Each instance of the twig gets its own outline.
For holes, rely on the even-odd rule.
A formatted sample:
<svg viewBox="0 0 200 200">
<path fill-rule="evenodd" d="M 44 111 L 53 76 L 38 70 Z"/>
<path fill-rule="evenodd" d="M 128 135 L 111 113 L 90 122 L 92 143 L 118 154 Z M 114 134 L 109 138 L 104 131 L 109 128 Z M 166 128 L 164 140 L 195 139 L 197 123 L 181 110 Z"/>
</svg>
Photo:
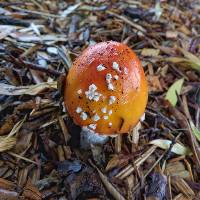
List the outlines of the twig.
<svg viewBox="0 0 200 200">
<path fill-rule="evenodd" d="M 3 59 L 14 64 L 14 65 L 18 67 L 21 66 L 27 67 L 27 68 L 40 71 L 44 72 L 50 75 L 53 75 L 57 77 L 61 75 L 62 73 L 56 70 L 48 68 L 45 68 L 39 65 L 35 64 L 25 61 L 20 58 L 16 58 L 12 56 L 7 57 L 3 56 L 2 57 Z"/>
<path fill-rule="evenodd" d="M 176 143 L 178 139 L 181 135 L 183 133 L 179 133 L 175 138 L 174 137 L 169 147 L 169 150 L 168 148 L 162 160 L 161 161 L 161 165 L 165 163 L 164 162 L 168 160 L 170 157 L 172 148 L 173 148 Z"/>
<path fill-rule="evenodd" d="M 58 119 L 61 129 L 63 133 L 66 145 L 67 145 L 68 142 L 71 137 L 69 133 L 65 123 L 61 115 L 60 117 L 59 115 Z"/>
<path fill-rule="evenodd" d="M 106 11 L 107 13 L 120 19 L 131 26 L 140 31 L 144 33 L 146 33 L 146 30 L 141 26 L 137 24 L 132 21 L 131 21 L 125 17 L 121 15 L 119 15 L 115 13 L 110 11 Z"/>
<path fill-rule="evenodd" d="M 41 92 L 45 89 L 51 88 L 56 89 L 57 89 L 57 82 L 55 81 L 51 82 L 43 82 L 39 84 L 23 86 L 16 86 L 0 83 L 0 94 L 5 95 L 10 95 L 14 96 L 23 95 L 35 95 Z"/>
<path fill-rule="evenodd" d="M 129 165 L 118 174 L 117 173 L 116 178 L 124 179 L 125 178 L 131 174 L 135 169 L 135 167 L 139 167 L 151 154 L 155 151 L 156 147 L 157 146 L 153 146 L 151 147 L 142 155 L 134 162 L 134 166 L 130 165 L 132 164 Z"/>
<path fill-rule="evenodd" d="M 198 167 L 200 167 L 200 153 L 199 146 L 196 139 L 192 133 L 191 128 L 188 122 L 186 117 L 177 109 L 175 107 L 169 106 L 169 110 L 171 114 L 172 113 L 181 127 L 186 129 L 185 133 L 186 133 L 191 146 L 196 160 L 197 162 Z"/>
<path fill-rule="evenodd" d="M 155 167 L 160 161 L 163 157 L 165 153 L 164 154 L 160 156 L 160 157 L 153 165 L 146 173 L 144 176 L 144 179 L 148 176 Z M 133 192 L 134 194 L 140 185 L 140 183 L 139 183 L 134 187 Z"/>
<path fill-rule="evenodd" d="M 122 144 L 122 135 L 119 135 L 114 138 L 115 144 L 115 151 L 116 153 L 120 153 L 121 152 Z"/>
<path fill-rule="evenodd" d="M 37 164 L 36 162 L 32 160 L 22 156 L 14 153 L 13 152 L 9 152 L 7 153 L 19 159 L 23 159 L 22 160 L 38 165 Z"/>
<path fill-rule="evenodd" d="M 29 27 L 30 25 L 30 23 L 26 21 L 18 19 L 15 19 L 11 17 L 7 16 L 0 16 L 0 24 L 7 25 L 13 25 L 18 26 Z"/>
<path fill-rule="evenodd" d="M 170 199 L 168 200 L 172 200 L 172 193 L 171 180 L 171 176 L 169 176 L 167 177 L 168 185 L 169 197 Z"/>
<path fill-rule="evenodd" d="M 57 15 L 44 12 L 35 11 L 26 9 L 23 9 L 15 6 L 11 6 L 12 9 L 17 10 L 24 12 L 33 14 L 42 16 L 43 17 L 50 17 L 55 18 L 59 18 L 62 16 Z"/>
<path fill-rule="evenodd" d="M 21 2 L 1 2 L 0 5 L 0 7 L 6 7 L 15 5 L 20 6 L 21 5 L 25 5 L 29 3 Z"/>
<path fill-rule="evenodd" d="M 125 200 L 125 199 L 116 189 L 108 180 L 108 179 L 98 168 L 98 167 L 93 164 L 91 160 L 89 160 L 89 162 L 92 166 L 93 167 L 97 170 L 101 179 L 103 183 L 106 187 L 107 189 L 113 197 L 117 200 Z"/>
</svg>

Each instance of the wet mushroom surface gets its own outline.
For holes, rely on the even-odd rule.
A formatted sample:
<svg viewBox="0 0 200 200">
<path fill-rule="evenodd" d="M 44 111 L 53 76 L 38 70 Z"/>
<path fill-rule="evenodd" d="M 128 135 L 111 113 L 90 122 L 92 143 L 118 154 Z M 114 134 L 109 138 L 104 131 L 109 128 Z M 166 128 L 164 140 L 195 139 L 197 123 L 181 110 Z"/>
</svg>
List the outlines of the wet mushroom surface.
<svg viewBox="0 0 200 200">
<path fill-rule="evenodd" d="M 143 114 L 147 103 L 147 84 L 142 66 L 139 60 L 135 54 L 127 45 L 112 41 L 102 42 L 87 48 L 76 60 L 70 69 L 66 79 L 65 92 L 64 100 L 68 111 L 75 123 L 81 126 L 86 126 L 97 133 L 104 134 L 127 133 L 139 120 Z"/>
<path fill-rule="evenodd" d="M 157 199 L 190 200 L 200 200 L 200 34 L 200 11 L 199 0 L 179 0 L 175 1 L 163 0 L 114 0 L 110 1 L 100 0 L 72 0 L 68 1 L 54 0 L 43 1 L 39 0 L 0 0 L 0 200 L 153 200 Z"/>
</svg>

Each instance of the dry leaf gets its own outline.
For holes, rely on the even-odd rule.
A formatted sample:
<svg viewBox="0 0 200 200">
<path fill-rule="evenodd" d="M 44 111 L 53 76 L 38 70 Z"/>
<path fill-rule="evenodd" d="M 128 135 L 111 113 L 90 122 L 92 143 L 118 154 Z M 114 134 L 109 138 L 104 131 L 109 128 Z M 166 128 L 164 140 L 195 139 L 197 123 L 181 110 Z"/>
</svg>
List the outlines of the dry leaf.
<svg viewBox="0 0 200 200">
<path fill-rule="evenodd" d="M 57 89 L 57 82 L 55 81 L 51 81 L 53 82 L 45 82 L 34 85 L 24 86 L 18 86 L 18 87 L 6 84 L 1 83 L 0 86 L 0 95 L 25 95 L 23 94 L 30 95 L 35 95 L 39 93 L 45 89 L 52 88 Z"/>
<path fill-rule="evenodd" d="M 189 178 L 190 180 L 190 174 L 188 170 L 187 171 L 183 163 L 181 162 L 171 162 L 173 163 L 168 163 L 166 167 L 166 173 L 171 176 L 177 176 L 183 178 Z"/>
<path fill-rule="evenodd" d="M 113 157 L 108 163 L 105 170 L 108 171 L 114 168 L 115 167 L 119 164 L 119 157 L 117 156 L 113 156 Z"/>
<path fill-rule="evenodd" d="M 180 95 L 182 87 L 184 80 L 184 78 L 180 79 L 173 83 L 168 90 L 166 94 L 165 100 L 166 99 L 174 106 L 176 106 L 177 101 L 178 99 L 177 100 L 177 95 Z"/>
<path fill-rule="evenodd" d="M 171 150 L 172 152 L 177 154 L 180 155 L 187 155 L 191 154 L 191 150 L 189 148 L 182 145 L 178 143 L 175 143 L 172 148 Z M 162 139 L 157 139 L 150 142 L 150 144 L 152 144 L 156 146 L 166 150 L 169 149 L 172 142 L 173 141 Z"/>
<path fill-rule="evenodd" d="M 180 50 L 185 57 L 185 58 L 189 59 L 189 62 L 191 62 L 191 66 L 195 69 L 198 69 L 196 70 L 200 71 L 200 59 L 198 57 L 182 48 L 179 47 L 178 49 Z"/>
<path fill-rule="evenodd" d="M 160 52 L 160 50 L 159 49 L 145 48 L 144 48 L 141 53 L 141 55 L 146 56 L 151 56 L 149 57 L 158 56 Z"/>
<path fill-rule="evenodd" d="M 163 10 L 160 5 L 160 1 L 157 1 L 157 2 L 154 9 L 155 15 L 155 20 L 159 20 L 163 12 Z"/>
<path fill-rule="evenodd" d="M 184 195 L 184 194 L 181 193 L 179 194 L 172 199 L 174 200 L 192 200 Z"/>
<path fill-rule="evenodd" d="M 66 17 L 71 13 L 77 9 L 82 3 L 77 3 L 77 4 L 70 6 L 65 10 L 61 13 L 61 17 L 64 17 L 62 18 Z"/>
<path fill-rule="evenodd" d="M 149 91 L 152 92 L 163 91 L 163 89 L 160 82 L 159 77 L 155 75 L 148 75 L 147 78 Z"/>
<path fill-rule="evenodd" d="M 194 199 L 192 198 L 196 195 L 195 194 L 188 184 L 186 183 L 184 179 L 177 177 L 173 176 L 175 177 L 171 177 L 171 180 L 173 188 L 177 190 L 179 192 L 181 192 L 186 196 L 191 199 Z"/>
<path fill-rule="evenodd" d="M 18 41 L 25 42 L 42 42 L 42 41 L 46 43 L 51 42 L 52 42 L 51 44 L 55 43 L 59 41 L 66 41 L 67 39 L 66 35 L 52 34 L 46 35 L 42 35 L 38 36 L 33 34 L 24 33 L 16 32 L 15 33 L 11 33 L 10 36 L 13 38 L 17 39 Z"/>
<path fill-rule="evenodd" d="M 22 196 L 26 199 L 38 200 L 42 200 L 42 195 L 39 191 L 37 187 L 32 184 L 30 180 L 28 180 L 26 186 L 24 188 L 24 192 L 23 190 Z"/>
<path fill-rule="evenodd" d="M 197 129 L 192 121 L 190 119 L 189 123 L 190 123 L 191 130 L 192 128 L 192 132 L 196 137 L 199 142 L 200 142 L 200 130 Z"/>
<path fill-rule="evenodd" d="M 166 33 L 166 37 L 169 38 L 177 38 L 178 34 L 178 32 L 176 31 L 167 31 Z"/>
<path fill-rule="evenodd" d="M 22 126 L 26 118 L 26 117 L 25 115 L 24 119 L 23 119 L 16 123 L 10 133 L 6 136 L 0 136 L 0 152 L 6 151 L 14 147 L 16 143 L 16 137 L 14 136 L 19 130 Z"/>
<path fill-rule="evenodd" d="M 16 190 L 16 186 L 13 182 L 9 181 L 5 180 L 7 179 L 0 178 L 0 194 L 1 200 L 18 200 L 19 198 L 19 194 Z"/>
<path fill-rule="evenodd" d="M 0 25 L 0 40 L 4 39 L 4 38 L 10 34 L 12 32 L 16 30 L 15 26 L 4 25 Z"/>
<path fill-rule="evenodd" d="M 161 59 L 162 60 L 171 62 L 176 63 L 181 63 L 185 64 L 189 67 L 191 67 L 196 70 L 199 71 L 200 71 L 200 59 L 198 57 L 191 53 L 181 48 L 178 48 L 182 53 L 184 55 L 184 59 L 183 57 L 172 57 Z"/>
</svg>

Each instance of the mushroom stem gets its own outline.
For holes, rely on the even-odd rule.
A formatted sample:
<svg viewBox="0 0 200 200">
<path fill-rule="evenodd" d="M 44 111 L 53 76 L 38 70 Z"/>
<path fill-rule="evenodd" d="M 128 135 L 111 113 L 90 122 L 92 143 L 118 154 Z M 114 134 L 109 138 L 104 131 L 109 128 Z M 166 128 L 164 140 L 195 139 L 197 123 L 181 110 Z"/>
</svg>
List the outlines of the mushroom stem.
<svg viewBox="0 0 200 200">
<path fill-rule="evenodd" d="M 98 134 L 91 130 L 86 127 L 82 127 L 82 129 L 80 135 L 80 142 L 81 148 L 86 150 L 91 149 L 91 145 L 96 146 L 101 146 L 107 142 L 109 138 L 109 136 L 101 135 Z"/>
<path fill-rule="evenodd" d="M 89 148 L 92 152 L 93 158 L 98 164 L 100 164 L 105 161 L 105 156 L 103 152 L 103 145 L 108 141 L 109 137 L 109 136 L 100 135 L 91 130 L 86 127 L 82 127 L 82 129 L 80 135 L 80 144 L 81 148 L 85 150 L 89 150 Z"/>
</svg>

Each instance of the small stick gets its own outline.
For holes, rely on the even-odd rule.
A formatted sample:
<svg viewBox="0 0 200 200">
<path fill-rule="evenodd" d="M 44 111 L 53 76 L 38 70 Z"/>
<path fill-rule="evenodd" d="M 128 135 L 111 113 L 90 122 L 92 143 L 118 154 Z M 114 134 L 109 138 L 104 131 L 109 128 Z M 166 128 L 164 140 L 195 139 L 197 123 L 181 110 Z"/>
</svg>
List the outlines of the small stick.
<svg viewBox="0 0 200 200">
<path fill-rule="evenodd" d="M 114 140 L 115 140 L 115 151 L 116 153 L 120 153 L 121 152 L 122 142 L 122 135 L 120 134 L 117 136 L 116 137 Z"/>
<path fill-rule="evenodd" d="M 57 77 L 61 75 L 62 73 L 56 70 L 48 68 L 45 68 L 39 65 L 35 64 L 25 61 L 24 61 L 20 58 L 18 59 L 12 56 L 8 56 L 10 57 L 3 57 L 3 59 L 14 64 L 15 66 L 20 67 L 18 66 L 23 66 L 34 70 L 38 70 L 46 73 L 50 75 L 53 75 Z"/>
<path fill-rule="evenodd" d="M 170 200 L 172 200 L 172 194 L 171 181 L 171 176 L 166 177 L 168 178 L 168 187 Z"/>
<path fill-rule="evenodd" d="M 156 150 L 156 146 L 152 146 L 142 155 L 134 162 L 134 166 L 130 164 L 131 165 L 126 166 L 126 168 L 125 168 L 115 176 L 116 178 L 123 179 L 130 175 L 135 169 L 135 167 L 139 167 L 152 153 Z"/>
<path fill-rule="evenodd" d="M 59 116 L 58 119 L 59 123 L 63 133 L 66 145 L 67 145 L 68 142 L 71 137 L 66 126 L 63 118 L 61 117 L 63 116 Z"/>
<path fill-rule="evenodd" d="M 60 144 L 57 148 L 58 155 L 59 161 L 64 161 L 65 159 L 64 150 L 63 152 L 63 148 Z"/>
<path fill-rule="evenodd" d="M 125 200 L 125 199 L 116 189 L 109 181 L 107 177 L 98 169 L 98 167 L 93 164 L 91 160 L 89 160 L 89 162 L 92 166 L 93 167 L 97 170 L 101 179 L 103 183 L 106 187 L 107 189 L 114 198 L 114 199 L 119 200 Z"/>
<path fill-rule="evenodd" d="M 122 20 L 123 21 L 127 24 L 128 24 L 134 28 L 144 33 L 147 31 L 141 26 L 136 23 L 135 23 L 132 21 L 131 21 L 124 16 L 120 15 L 117 14 L 111 11 L 107 11 L 105 12 L 117 18 Z"/>
<path fill-rule="evenodd" d="M 15 6 L 11 6 L 12 9 L 17 10 L 23 12 L 30 13 L 31 14 L 40 15 L 40 16 L 45 18 L 45 17 L 60 18 L 61 18 L 61 16 L 45 12 L 41 11 L 40 13 L 40 11 L 30 10 L 22 8 L 17 7 Z"/>
<path fill-rule="evenodd" d="M 146 178 L 151 172 L 155 167 L 161 160 L 163 157 L 165 153 L 163 154 L 159 157 L 159 158 L 153 165 L 146 173 L 144 176 L 144 179 L 146 179 Z M 133 192 L 134 194 L 139 187 L 140 185 L 140 183 L 136 183 L 138 184 L 134 187 Z"/>
</svg>

